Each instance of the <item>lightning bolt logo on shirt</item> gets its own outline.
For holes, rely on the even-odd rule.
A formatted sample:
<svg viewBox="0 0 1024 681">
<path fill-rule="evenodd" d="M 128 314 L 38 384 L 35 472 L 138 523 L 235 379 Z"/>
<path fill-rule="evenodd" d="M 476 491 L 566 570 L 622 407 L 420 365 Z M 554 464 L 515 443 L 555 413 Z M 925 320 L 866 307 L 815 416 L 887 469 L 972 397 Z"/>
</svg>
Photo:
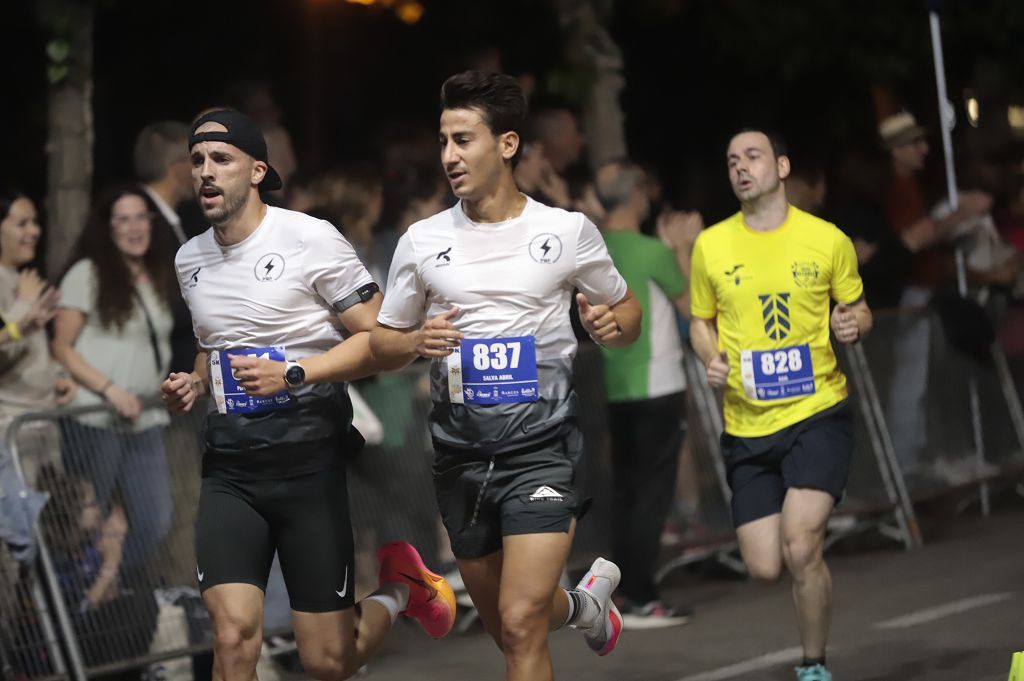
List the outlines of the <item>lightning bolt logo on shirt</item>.
<svg viewBox="0 0 1024 681">
<path fill-rule="evenodd" d="M 267 282 L 274 281 L 280 278 L 284 271 L 285 267 L 285 260 L 280 254 L 274 253 L 268 253 L 259 258 L 254 268 L 254 274 L 257 281 L 262 282 Z"/>
<path fill-rule="evenodd" d="M 558 261 L 562 253 L 562 243 L 557 235 L 549 233 L 544 233 L 534 237 L 530 243 L 529 248 L 529 253 L 531 257 L 535 262 L 543 264 L 552 264 Z"/>
</svg>

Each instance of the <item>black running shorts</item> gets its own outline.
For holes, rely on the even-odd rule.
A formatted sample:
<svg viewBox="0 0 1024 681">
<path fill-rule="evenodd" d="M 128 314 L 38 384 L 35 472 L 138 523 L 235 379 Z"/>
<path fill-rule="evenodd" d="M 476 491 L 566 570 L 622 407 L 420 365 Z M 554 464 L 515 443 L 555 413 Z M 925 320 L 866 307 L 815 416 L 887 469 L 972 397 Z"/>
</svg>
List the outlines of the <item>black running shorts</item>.
<svg viewBox="0 0 1024 681">
<path fill-rule="evenodd" d="M 296 476 L 258 479 L 232 477 L 207 470 L 203 477 L 196 527 L 197 576 L 201 591 L 220 583 L 250 583 L 265 591 L 275 549 L 278 554 L 292 610 L 303 612 L 330 612 L 352 607 L 354 603 L 354 554 L 344 461 L 335 449 L 335 464 L 328 468 Z"/>
<path fill-rule="evenodd" d="M 467 559 L 485 556 L 501 549 L 503 536 L 523 534 L 567 532 L 574 517 L 579 519 L 588 504 L 580 495 L 577 471 L 582 453 L 582 435 L 577 427 L 571 427 L 566 434 L 524 449 L 491 455 L 448 449 L 435 443 L 434 479 L 439 508 L 456 558 Z"/>
<path fill-rule="evenodd" d="M 845 488 L 854 447 L 852 418 L 848 402 L 844 400 L 838 404 L 777 432 L 763 437 L 744 438 L 722 433 L 721 446 L 732 496 L 733 523 L 735 527 L 781 512 L 786 490 L 790 488 L 806 488 L 829 492 L 838 503 Z"/>
</svg>

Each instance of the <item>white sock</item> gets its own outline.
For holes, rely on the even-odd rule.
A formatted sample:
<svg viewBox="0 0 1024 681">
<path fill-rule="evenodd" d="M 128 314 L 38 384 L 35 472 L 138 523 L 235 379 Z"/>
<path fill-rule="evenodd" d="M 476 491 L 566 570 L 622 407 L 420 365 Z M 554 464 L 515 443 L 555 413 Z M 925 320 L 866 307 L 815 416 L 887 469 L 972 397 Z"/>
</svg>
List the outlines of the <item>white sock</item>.
<svg viewBox="0 0 1024 681">
<path fill-rule="evenodd" d="M 601 621 L 601 609 L 600 605 L 593 595 L 582 589 L 567 590 L 567 596 L 569 600 L 569 610 L 567 617 L 566 624 L 578 629 L 589 629 Z"/>
<path fill-rule="evenodd" d="M 407 608 L 409 596 L 409 585 L 398 582 L 386 582 L 364 600 L 377 602 L 383 606 L 389 614 L 391 623 L 394 624 L 400 612 Z"/>
</svg>

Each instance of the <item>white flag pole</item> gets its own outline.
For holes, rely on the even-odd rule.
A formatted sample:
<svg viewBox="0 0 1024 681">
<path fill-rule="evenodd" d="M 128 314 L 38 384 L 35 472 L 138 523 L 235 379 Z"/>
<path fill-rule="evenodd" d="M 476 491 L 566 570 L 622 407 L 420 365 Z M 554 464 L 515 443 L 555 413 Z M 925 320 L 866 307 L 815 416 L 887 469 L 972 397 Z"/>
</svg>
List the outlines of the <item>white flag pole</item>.
<svg viewBox="0 0 1024 681">
<path fill-rule="evenodd" d="M 940 2 L 933 0 L 930 4 L 929 16 L 937 91 L 940 125 L 946 170 L 947 193 L 951 211 L 956 211 L 958 207 L 958 194 L 952 144 L 952 130 L 955 124 L 955 113 L 948 97 L 944 63 L 944 58 L 938 10 Z M 966 266 L 962 249 L 957 247 L 956 254 L 958 289 L 961 296 L 967 296 Z"/>
</svg>

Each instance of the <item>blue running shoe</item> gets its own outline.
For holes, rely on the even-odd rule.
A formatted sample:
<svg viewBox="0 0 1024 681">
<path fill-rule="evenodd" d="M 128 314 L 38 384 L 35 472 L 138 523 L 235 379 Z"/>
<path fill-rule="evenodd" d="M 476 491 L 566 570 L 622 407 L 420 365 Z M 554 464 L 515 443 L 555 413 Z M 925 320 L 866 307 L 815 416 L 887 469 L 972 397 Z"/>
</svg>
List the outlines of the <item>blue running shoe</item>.
<svg viewBox="0 0 1024 681">
<path fill-rule="evenodd" d="M 829 670 L 823 664 L 817 664 L 810 666 L 799 666 L 795 668 L 797 681 L 832 681 L 832 676 Z"/>
</svg>

